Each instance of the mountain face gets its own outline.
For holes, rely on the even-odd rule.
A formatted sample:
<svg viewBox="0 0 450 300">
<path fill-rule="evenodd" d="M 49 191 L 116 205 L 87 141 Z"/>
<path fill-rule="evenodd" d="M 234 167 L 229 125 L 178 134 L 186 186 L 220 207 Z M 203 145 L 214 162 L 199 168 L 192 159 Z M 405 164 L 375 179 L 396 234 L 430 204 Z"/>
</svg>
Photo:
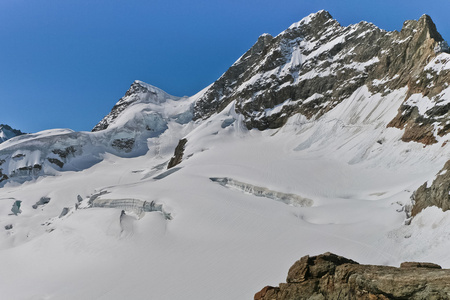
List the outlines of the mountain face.
<svg viewBox="0 0 450 300">
<path fill-rule="evenodd" d="M 178 98 L 141 81 L 135 81 L 106 117 L 89 132 L 55 129 L 16 137 L 0 144 L 0 229 L 4 228 L 0 241 L 0 289 L 5 298 L 121 299 L 127 298 L 182 299 L 250 299 L 263 283 L 279 283 L 288 265 L 303 255 L 333 251 L 364 263 L 396 265 L 403 261 L 434 261 L 449 268 L 448 248 L 450 244 L 449 189 L 448 122 L 450 56 L 448 47 L 428 15 L 405 23 L 401 31 L 388 32 L 366 22 L 343 27 L 324 10 L 304 18 L 275 37 L 265 34 L 215 82 L 194 96 Z"/>
<path fill-rule="evenodd" d="M 445 44 L 430 17 L 424 14 L 418 21 L 406 21 L 400 32 L 386 32 L 369 23 L 363 22 L 343 28 L 327 11 L 321 11 L 293 25 L 277 36 L 264 35 L 260 37 L 255 45 L 246 53 L 220 78 L 214 83 L 196 103 L 195 119 L 207 118 L 233 101 L 236 101 L 236 111 L 245 116 L 246 127 L 260 129 L 277 128 L 285 124 L 290 117 L 299 113 L 311 120 L 318 118 L 352 95 L 360 86 L 366 86 L 371 94 L 381 93 L 385 95 L 404 87 L 408 89 L 405 102 L 399 110 L 398 115 L 388 125 L 405 129 L 403 141 L 413 140 L 429 144 L 436 142 L 436 134 L 443 136 L 448 130 L 446 122 L 447 102 L 440 100 L 447 90 L 449 81 L 449 69 L 446 64 L 448 56 L 439 56 L 439 51 L 448 50 L 439 46 Z M 418 104 L 416 98 L 427 99 L 430 111 L 426 110 L 418 112 Z"/>
<path fill-rule="evenodd" d="M 0 124 L 0 143 L 1 143 L 16 136 L 22 135 L 25 134 L 18 130 L 12 128 L 8 125 L 4 124 Z"/>
</svg>

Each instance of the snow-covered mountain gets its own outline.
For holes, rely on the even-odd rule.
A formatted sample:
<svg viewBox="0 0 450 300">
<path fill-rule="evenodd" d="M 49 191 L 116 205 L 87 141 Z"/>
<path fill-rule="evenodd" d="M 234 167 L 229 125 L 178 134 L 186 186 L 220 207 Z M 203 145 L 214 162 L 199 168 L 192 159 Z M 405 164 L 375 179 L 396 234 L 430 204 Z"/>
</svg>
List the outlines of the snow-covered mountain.
<svg viewBox="0 0 450 300">
<path fill-rule="evenodd" d="M 63 128 L 19 136 L 0 144 L 0 226 L 5 229 L 0 237 L 0 289 L 6 298 L 19 299 L 149 299 L 250 299 L 262 286 L 283 281 L 287 268 L 301 256 L 331 251 L 365 263 L 396 265 L 405 260 L 431 261 L 450 268 L 447 250 L 450 245 L 450 216 L 448 211 L 449 183 L 448 119 L 450 56 L 447 45 L 437 31 L 430 17 L 425 15 L 416 21 L 406 21 L 401 32 L 388 32 L 366 22 L 343 27 L 324 10 L 303 19 L 275 37 L 265 34 L 213 84 L 191 97 L 177 98 L 143 82 L 135 81 L 109 114 L 95 126 L 92 132 L 74 132 Z"/>
<path fill-rule="evenodd" d="M 16 136 L 24 134 L 20 130 L 14 129 L 8 125 L 4 124 L 0 124 L 0 143 L 1 143 Z"/>
</svg>

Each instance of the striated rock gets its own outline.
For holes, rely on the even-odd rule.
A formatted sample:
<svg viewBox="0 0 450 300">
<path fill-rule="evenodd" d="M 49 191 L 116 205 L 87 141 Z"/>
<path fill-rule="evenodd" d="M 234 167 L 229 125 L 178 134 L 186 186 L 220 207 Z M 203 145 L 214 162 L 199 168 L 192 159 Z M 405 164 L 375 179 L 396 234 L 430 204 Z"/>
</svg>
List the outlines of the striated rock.
<svg viewBox="0 0 450 300">
<path fill-rule="evenodd" d="M 436 264 L 432 263 L 414 262 L 403 262 L 402 264 L 401 262 L 400 268 L 427 268 L 442 269 L 442 267 Z"/>
<path fill-rule="evenodd" d="M 425 183 L 417 189 L 414 195 L 413 204 L 411 215 L 414 216 L 427 207 L 436 206 L 440 208 L 444 211 L 450 210 L 450 159 L 439 172 L 431 184 Z"/>
<path fill-rule="evenodd" d="M 450 269 L 442 269 L 437 265 L 429 263 L 417 263 L 411 262 L 403 263 L 400 268 L 385 266 L 361 265 L 351 260 L 328 252 L 324 254 L 312 257 L 307 256 L 303 257 L 290 268 L 287 279 L 287 283 L 282 283 L 277 287 L 266 286 L 259 292 L 255 294 L 254 300 L 283 300 L 322 299 L 371 299 L 450 299 Z"/>
</svg>

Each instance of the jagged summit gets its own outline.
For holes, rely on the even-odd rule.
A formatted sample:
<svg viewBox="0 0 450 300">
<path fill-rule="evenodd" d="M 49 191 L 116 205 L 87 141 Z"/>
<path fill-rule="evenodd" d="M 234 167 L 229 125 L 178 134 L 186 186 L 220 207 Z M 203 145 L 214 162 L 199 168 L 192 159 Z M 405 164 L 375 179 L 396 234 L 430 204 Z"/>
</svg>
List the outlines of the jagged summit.
<svg viewBox="0 0 450 300">
<path fill-rule="evenodd" d="M 16 136 L 23 135 L 24 133 L 19 130 L 15 129 L 14 130 L 11 126 L 4 124 L 0 124 L 0 143 L 1 143 Z"/>
<path fill-rule="evenodd" d="M 305 25 L 311 24 L 311 26 L 315 26 L 328 23 L 331 19 L 335 21 L 332 16 L 328 11 L 324 10 L 321 10 L 315 13 L 312 13 L 298 22 L 294 23 L 287 29 L 291 29 L 299 27 Z"/>
<path fill-rule="evenodd" d="M 443 39 L 439 32 L 438 32 L 435 24 L 430 16 L 424 13 L 418 20 L 408 20 L 404 22 L 401 32 L 406 32 L 406 35 L 416 34 L 418 32 L 424 35 L 423 39 L 433 39 L 438 42 L 443 41 Z"/>
<path fill-rule="evenodd" d="M 332 109 L 357 90 L 363 86 L 367 86 L 371 93 L 386 93 L 406 87 L 414 94 L 419 83 L 417 77 L 423 76 L 425 66 L 443 49 L 447 49 L 431 18 L 425 15 L 417 21 L 407 21 L 401 32 L 387 32 L 370 23 L 364 22 L 354 25 L 343 27 L 326 11 L 320 11 L 304 18 L 273 38 L 267 35 L 261 36 L 252 48 L 248 51 L 218 80 L 214 83 L 196 103 L 194 113 L 195 119 L 204 119 L 221 110 L 234 101 L 237 111 L 245 116 L 245 123 L 248 128 L 262 129 L 282 127 L 290 117 L 299 113 L 312 120 L 316 119 Z M 441 91 L 435 87 L 425 85 L 419 89 L 425 93 L 427 89 L 434 91 L 430 95 L 438 95 Z M 392 126 L 403 126 L 393 122 Z"/>
</svg>

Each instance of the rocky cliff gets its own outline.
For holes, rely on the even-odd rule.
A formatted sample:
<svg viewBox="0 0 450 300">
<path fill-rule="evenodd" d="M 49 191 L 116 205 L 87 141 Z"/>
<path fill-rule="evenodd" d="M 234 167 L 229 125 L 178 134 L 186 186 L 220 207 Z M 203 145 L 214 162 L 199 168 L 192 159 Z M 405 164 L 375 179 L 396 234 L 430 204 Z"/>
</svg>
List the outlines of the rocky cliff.
<svg viewBox="0 0 450 300">
<path fill-rule="evenodd" d="M 450 210 L 450 161 L 447 161 L 442 170 L 441 169 L 434 179 L 427 182 L 418 188 L 412 197 L 413 206 L 412 207 L 411 215 L 414 216 L 416 215 L 425 208 L 431 206 L 436 206 L 440 208 L 444 211 Z"/>
<path fill-rule="evenodd" d="M 361 265 L 354 261 L 331 253 L 326 253 L 318 256 L 304 256 L 291 267 L 288 273 L 286 283 L 282 283 L 277 287 L 266 286 L 254 296 L 254 300 L 291 300 L 312 299 L 316 300 L 323 299 L 365 299 L 369 300 L 406 299 L 450 299 L 450 269 L 442 269 L 437 264 L 409 262 L 402 263 L 400 268 L 385 266 Z"/>
</svg>

